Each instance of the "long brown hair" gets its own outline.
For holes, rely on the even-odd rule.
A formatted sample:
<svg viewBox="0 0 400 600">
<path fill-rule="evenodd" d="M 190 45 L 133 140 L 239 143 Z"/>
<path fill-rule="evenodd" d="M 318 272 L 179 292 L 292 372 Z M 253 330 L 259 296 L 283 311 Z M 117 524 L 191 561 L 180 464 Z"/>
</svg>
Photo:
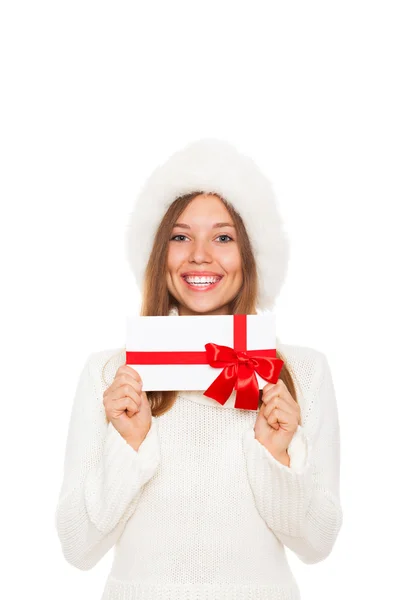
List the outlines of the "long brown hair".
<svg viewBox="0 0 400 600">
<path fill-rule="evenodd" d="M 163 217 L 156 233 L 145 273 L 141 310 L 141 316 L 166 316 L 176 302 L 169 292 L 167 286 L 167 259 L 169 242 L 172 234 L 173 227 L 179 216 L 193 199 L 204 192 L 196 191 L 177 198 L 169 207 Z M 230 314 L 256 314 L 258 287 L 257 267 L 249 238 L 242 219 L 233 207 L 225 199 L 218 195 L 225 205 L 235 225 L 242 263 L 243 277 L 243 284 L 236 297 L 232 300 Z M 177 397 L 178 391 L 150 391 L 146 393 L 154 416 L 159 416 L 169 411 L 172 407 Z M 288 367 L 285 362 L 279 375 L 293 398 L 297 401 L 295 386 Z M 262 393 L 260 389 L 258 409 L 262 404 Z M 276 356 L 284 360 L 277 350 Z"/>
</svg>

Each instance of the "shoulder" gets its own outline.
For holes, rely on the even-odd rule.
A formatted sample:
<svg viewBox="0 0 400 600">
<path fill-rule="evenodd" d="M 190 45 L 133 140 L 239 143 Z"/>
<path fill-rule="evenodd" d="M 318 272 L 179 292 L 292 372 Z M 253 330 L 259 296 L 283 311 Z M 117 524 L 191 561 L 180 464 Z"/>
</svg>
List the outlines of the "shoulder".
<svg viewBox="0 0 400 600">
<path fill-rule="evenodd" d="M 295 385 L 300 388 L 301 393 L 306 394 L 318 387 L 326 374 L 329 370 L 329 367 L 326 355 L 321 351 L 312 347 L 297 345 L 283 343 L 277 340 L 276 348 L 285 364 L 289 370 L 294 380 Z"/>
<path fill-rule="evenodd" d="M 327 360 L 326 355 L 321 351 L 311 347 L 299 345 L 288 344 L 277 340 L 276 348 L 282 356 L 282 358 L 292 365 L 295 370 L 302 369 L 312 370 L 313 372 L 322 370 Z"/>
<path fill-rule="evenodd" d="M 303 422 L 310 431 L 318 428 L 322 414 L 330 414 L 333 424 L 336 408 L 336 396 L 330 368 L 327 357 L 322 351 L 309 347 L 296 345 L 282 344 L 277 341 L 276 348 L 292 376 L 299 402 L 302 410 Z"/>
<path fill-rule="evenodd" d="M 88 357 L 86 363 L 86 367 L 91 378 L 104 390 L 111 384 L 119 367 L 126 363 L 126 351 L 125 347 L 119 347 L 92 352 Z"/>
</svg>

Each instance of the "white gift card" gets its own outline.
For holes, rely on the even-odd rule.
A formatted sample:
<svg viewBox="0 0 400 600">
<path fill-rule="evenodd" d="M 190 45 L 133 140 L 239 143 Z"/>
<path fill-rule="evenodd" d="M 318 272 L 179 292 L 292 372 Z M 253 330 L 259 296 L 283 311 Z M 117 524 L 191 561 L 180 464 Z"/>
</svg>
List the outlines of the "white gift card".
<svg viewBox="0 0 400 600">
<path fill-rule="evenodd" d="M 253 351 L 257 350 L 268 351 L 268 356 L 276 357 L 275 315 L 269 311 L 263 314 L 251 315 L 174 316 L 127 316 L 126 363 L 134 368 L 142 378 L 144 391 L 171 390 L 206 390 L 224 369 L 210 366 L 207 362 L 205 344 L 212 343 L 242 351 Z M 256 373 L 259 389 L 265 387 L 266 381 Z M 185 364 L 171 364 L 176 362 Z M 142 364 L 151 362 L 155 364 Z"/>
</svg>

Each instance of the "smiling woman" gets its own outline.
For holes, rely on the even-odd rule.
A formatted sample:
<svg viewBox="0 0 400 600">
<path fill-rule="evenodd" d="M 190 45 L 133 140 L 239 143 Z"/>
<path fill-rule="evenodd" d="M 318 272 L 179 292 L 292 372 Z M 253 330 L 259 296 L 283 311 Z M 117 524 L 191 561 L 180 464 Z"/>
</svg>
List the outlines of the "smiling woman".
<svg viewBox="0 0 400 600">
<path fill-rule="evenodd" d="M 277 337 L 276 356 L 285 360 L 277 384 L 267 383 L 260 392 L 258 410 L 241 410 L 229 402 L 222 405 L 201 391 L 143 392 L 140 374 L 125 364 L 126 348 L 91 354 L 81 374 L 71 417 L 65 463 L 65 474 L 57 510 L 57 527 L 66 559 L 83 570 L 92 568 L 112 546 L 116 546 L 115 557 L 101 600 L 140 599 L 208 600 L 212 598 L 299 600 L 300 595 L 283 547 L 290 547 L 304 563 L 320 562 L 330 554 L 343 521 L 339 497 L 339 425 L 333 385 L 327 360 L 321 352 L 310 348 L 279 343 Z M 201 139 L 178 152 L 154 171 L 139 195 L 127 232 L 127 255 L 142 293 L 141 315 L 156 316 L 250 314 L 272 309 L 287 272 L 288 245 L 269 182 L 251 159 L 224 141 Z"/>
</svg>

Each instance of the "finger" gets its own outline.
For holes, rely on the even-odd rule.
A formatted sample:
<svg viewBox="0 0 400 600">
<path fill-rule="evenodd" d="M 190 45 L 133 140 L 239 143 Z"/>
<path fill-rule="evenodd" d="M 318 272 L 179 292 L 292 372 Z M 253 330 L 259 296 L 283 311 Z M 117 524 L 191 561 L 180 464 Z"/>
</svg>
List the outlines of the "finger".
<svg viewBox="0 0 400 600">
<path fill-rule="evenodd" d="M 293 417 L 294 420 L 299 420 L 300 416 L 300 409 L 297 403 L 293 403 L 291 399 L 276 396 L 270 399 L 267 403 L 265 407 L 265 414 L 267 419 L 271 413 L 275 408 L 282 410 Z"/>
<path fill-rule="evenodd" d="M 137 381 L 143 383 L 141 378 L 138 372 L 132 367 L 128 365 L 123 365 L 118 368 L 118 369 L 115 376 L 120 376 L 118 375 L 126 374 L 132 377 Z"/>
<path fill-rule="evenodd" d="M 284 405 L 289 406 L 290 404 L 285 394 L 281 391 L 275 388 L 276 389 L 272 389 L 262 396 L 262 401 L 265 406 L 276 406 L 280 405 L 280 406 Z"/>
<path fill-rule="evenodd" d="M 262 417 L 266 420 L 268 425 L 272 427 L 273 429 L 278 430 L 279 428 L 279 423 L 273 423 L 269 421 L 264 413 L 264 411 L 261 411 L 261 413 Z"/>
<path fill-rule="evenodd" d="M 142 402 L 141 397 L 141 391 L 136 389 L 130 384 L 124 384 L 112 390 L 110 388 L 109 393 L 105 394 L 103 402 L 106 403 L 115 401 L 126 397 L 130 398 L 135 401 L 140 408 Z M 136 381 L 136 386 L 140 385 Z"/>
<path fill-rule="evenodd" d="M 142 390 L 142 383 L 135 378 L 128 372 L 125 371 L 116 376 L 114 380 L 110 386 L 107 391 L 112 393 L 121 387 L 129 385 L 138 393 L 140 394 Z"/>
<path fill-rule="evenodd" d="M 269 389 L 275 386 L 279 386 L 286 387 L 286 386 L 283 380 L 279 378 L 278 378 L 276 382 L 275 383 L 271 382 L 267 382 L 263 389 L 265 388 Z"/>
<path fill-rule="evenodd" d="M 264 415 L 266 419 L 268 424 L 280 424 L 281 426 L 294 427 L 295 431 L 300 422 L 300 417 L 297 411 L 293 411 L 292 409 L 286 410 L 283 408 L 274 408 L 269 414 L 268 416 Z M 267 412 L 265 408 L 265 412 Z"/>
<path fill-rule="evenodd" d="M 125 409 L 128 417 L 131 417 L 140 411 L 140 403 L 127 396 L 112 401 L 109 405 L 109 410 L 113 411 L 115 406 L 119 406 L 120 407 L 116 410 L 122 413 Z"/>
<path fill-rule="evenodd" d="M 266 419 L 269 425 L 274 426 L 276 423 L 279 427 L 279 423 L 286 424 L 290 423 L 289 422 L 289 416 L 287 412 L 283 410 L 278 408 L 274 408 Z"/>
<path fill-rule="evenodd" d="M 288 393 L 285 397 L 277 396 L 270 399 L 265 406 L 265 413 L 267 420 L 271 413 L 275 408 L 280 409 L 286 413 L 289 417 L 293 423 L 297 423 L 298 425 L 302 423 L 302 418 L 300 405 L 294 400 L 292 396 Z"/>
<path fill-rule="evenodd" d="M 132 416 L 138 412 L 139 412 L 140 408 L 137 404 L 132 398 L 128 397 L 124 397 L 115 400 L 111 403 L 109 403 L 108 408 L 108 413 L 115 417 L 119 415 L 126 410 L 128 414 L 128 416 Z"/>
<path fill-rule="evenodd" d="M 262 400 L 264 404 L 268 404 L 271 399 L 278 397 L 285 401 L 290 405 L 292 402 L 297 404 L 286 387 L 282 388 L 275 386 L 274 388 L 269 390 L 262 395 Z"/>
<path fill-rule="evenodd" d="M 288 392 L 287 388 L 281 380 L 277 380 L 279 381 L 275 384 L 267 384 L 263 389 L 263 396 L 267 396 L 276 393 L 283 395 Z"/>
<path fill-rule="evenodd" d="M 272 388 L 274 388 L 276 384 L 270 383 L 268 383 L 263 387 L 262 392 L 264 393 Z"/>
<path fill-rule="evenodd" d="M 127 407 L 126 412 L 127 416 L 130 418 L 140 411 L 140 405 L 139 407 L 132 399 L 128 399 L 132 402 L 131 406 Z M 135 405 L 135 403 L 136 404 L 136 408 Z"/>
</svg>

